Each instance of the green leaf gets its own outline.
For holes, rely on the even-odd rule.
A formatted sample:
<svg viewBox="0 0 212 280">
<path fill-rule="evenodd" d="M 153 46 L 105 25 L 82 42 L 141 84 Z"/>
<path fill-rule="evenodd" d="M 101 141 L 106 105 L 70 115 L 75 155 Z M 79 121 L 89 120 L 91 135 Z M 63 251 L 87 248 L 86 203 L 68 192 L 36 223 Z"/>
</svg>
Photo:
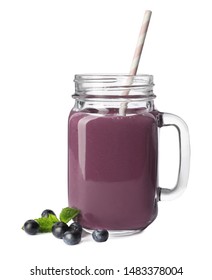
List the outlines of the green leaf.
<svg viewBox="0 0 212 280">
<path fill-rule="evenodd" d="M 48 217 L 42 217 L 34 220 L 37 222 L 38 222 L 39 226 L 39 231 L 42 233 L 47 232 L 51 232 L 52 228 L 53 225 L 57 222 L 59 222 L 58 218 L 54 215 L 50 213 Z"/>
<path fill-rule="evenodd" d="M 67 208 L 63 208 L 60 214 L 60 221 L 65 222 L 63 223 L 67 223 L 72 219 L 77 216 L 80 212 L 78 209 L 74 208 L 66 207 Z"/>
</svg>

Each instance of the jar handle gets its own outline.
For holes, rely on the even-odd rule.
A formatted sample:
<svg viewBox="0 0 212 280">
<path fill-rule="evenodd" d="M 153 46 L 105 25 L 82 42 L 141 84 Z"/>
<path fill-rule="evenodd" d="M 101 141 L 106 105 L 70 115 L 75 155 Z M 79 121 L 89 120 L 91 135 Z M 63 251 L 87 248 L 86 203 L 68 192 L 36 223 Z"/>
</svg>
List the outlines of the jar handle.
<svg viewBox="0 0 212 280">
<path fill-rule="evenodd" d="M 177 181 L 175 186 L 171 189 L 163 188 L 159 188 L 159 200 L 163 201 L 172 200 L 176 198 L 181 195 L 184 191 L 187 185 L 189 175 L 190 155 L 190 146 L 189 133 L 188 128 L 185 122 L 179 117 L 175 115 L 168 113 L 161 113 L 160 123 L 160 127 L 167 126 L 173 126 L 177 129 L 179 138 L 179 167 Z"/>
</svg>

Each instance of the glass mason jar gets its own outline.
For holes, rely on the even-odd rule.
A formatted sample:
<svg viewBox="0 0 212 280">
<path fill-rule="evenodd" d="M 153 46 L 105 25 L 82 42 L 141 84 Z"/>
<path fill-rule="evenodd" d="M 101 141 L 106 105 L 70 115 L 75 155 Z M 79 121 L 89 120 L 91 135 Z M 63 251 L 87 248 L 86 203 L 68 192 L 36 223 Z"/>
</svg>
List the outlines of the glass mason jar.
<svg viewBox="0 0 212 280">
<path fill-rule="evenodd" d="M 130 234 L 144 229 L 156 218 L 158 201 L 174 199 L 182 193 L 187 185 L 189 169 L 190 150 L 188 128 L 184 121 L 175 115 L 158 111 L 154 106 L 153 75 L 75 75 L 75 82 L 74 107 L 70 113 L 68 123 L 68 194 L 69 206 L 78 208 L 80 212 L 79 221 L 86 230 L 101 229 L 106 229 L 116 234 Z M 179 138 L 179 170 L 176 185 L 171 189 L 162 188 L 158 186 L 158 129 L 164 126 L 174 126 L 177 130 Z"/>
</svg>

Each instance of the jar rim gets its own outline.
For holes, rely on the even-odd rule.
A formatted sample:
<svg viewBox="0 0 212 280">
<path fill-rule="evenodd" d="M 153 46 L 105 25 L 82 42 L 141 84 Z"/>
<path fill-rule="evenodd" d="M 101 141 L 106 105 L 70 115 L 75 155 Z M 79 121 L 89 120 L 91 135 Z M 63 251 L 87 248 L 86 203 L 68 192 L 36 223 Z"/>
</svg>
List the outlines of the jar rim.
<svg viewBox="0 0 212 280">
<path fill-rule="evenodd" d="M 143 74 L 134 75 L 126 74 L 77 74 L 74 79 L 75 85 L 75 93 L 72 98 L 76 98 L 80 97 L 80 99 L 84 98 L 88 99 L 89 98 L 111 98 L 115 99 L 120 97 L 124 99 L 152 99 L 156 97 L 153 93 L 153 85 L 154 87 L 153 79 L 153 75 Z"/>
<path fill-rule="evenodd" d="M 133 83 L 139 83 L 137 82 L 147 85 L 154 85 L 153 80 L 153 75 L 147 74 L 140 74 L 134 75 L 117 73 L 111 74 L 107 73 L 103 74 L 87 73 L 89 74 L 84 73 L 86 74 L 76 74 L 74 80 L 75 83 L 88 82 L 112 82 L 124 80 L 125 81 L 129 79 L 129 80 L 133 80 Z"/>
</svg>

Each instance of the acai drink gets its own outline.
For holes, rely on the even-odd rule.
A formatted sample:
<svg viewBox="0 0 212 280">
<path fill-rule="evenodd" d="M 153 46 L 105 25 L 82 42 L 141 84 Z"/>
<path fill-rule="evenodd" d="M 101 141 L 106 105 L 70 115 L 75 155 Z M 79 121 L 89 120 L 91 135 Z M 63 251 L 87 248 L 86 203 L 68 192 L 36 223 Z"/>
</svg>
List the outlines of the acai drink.
<svg viewBox="0 0 212 280">
<path fill-rule="evenodd" d="M 123 96 L 126 83 L 127 75 L 103 75 L 99 76 L 89 75 L 76 75 L 75 80 L 76 84 L 75 105 L 70 114 L 68 122 L 68 192 L 69 206 L 80 209 L 79 221 L 86 230 L 99 229 L 105 229 L 120 232 L 134 232 L 145 228 L 157 217 L 157 203 L 163 190 L 158 187 L 158 129 L 165 124 L 164 114 L 157 111 L 154 106 L 153 79 L 152 75 L 136 75 L 127 90 L 131 92 L 127 96 Z M 120 114 L 120 108 L 124 103 L 126 110 Z"/>
</svg>

